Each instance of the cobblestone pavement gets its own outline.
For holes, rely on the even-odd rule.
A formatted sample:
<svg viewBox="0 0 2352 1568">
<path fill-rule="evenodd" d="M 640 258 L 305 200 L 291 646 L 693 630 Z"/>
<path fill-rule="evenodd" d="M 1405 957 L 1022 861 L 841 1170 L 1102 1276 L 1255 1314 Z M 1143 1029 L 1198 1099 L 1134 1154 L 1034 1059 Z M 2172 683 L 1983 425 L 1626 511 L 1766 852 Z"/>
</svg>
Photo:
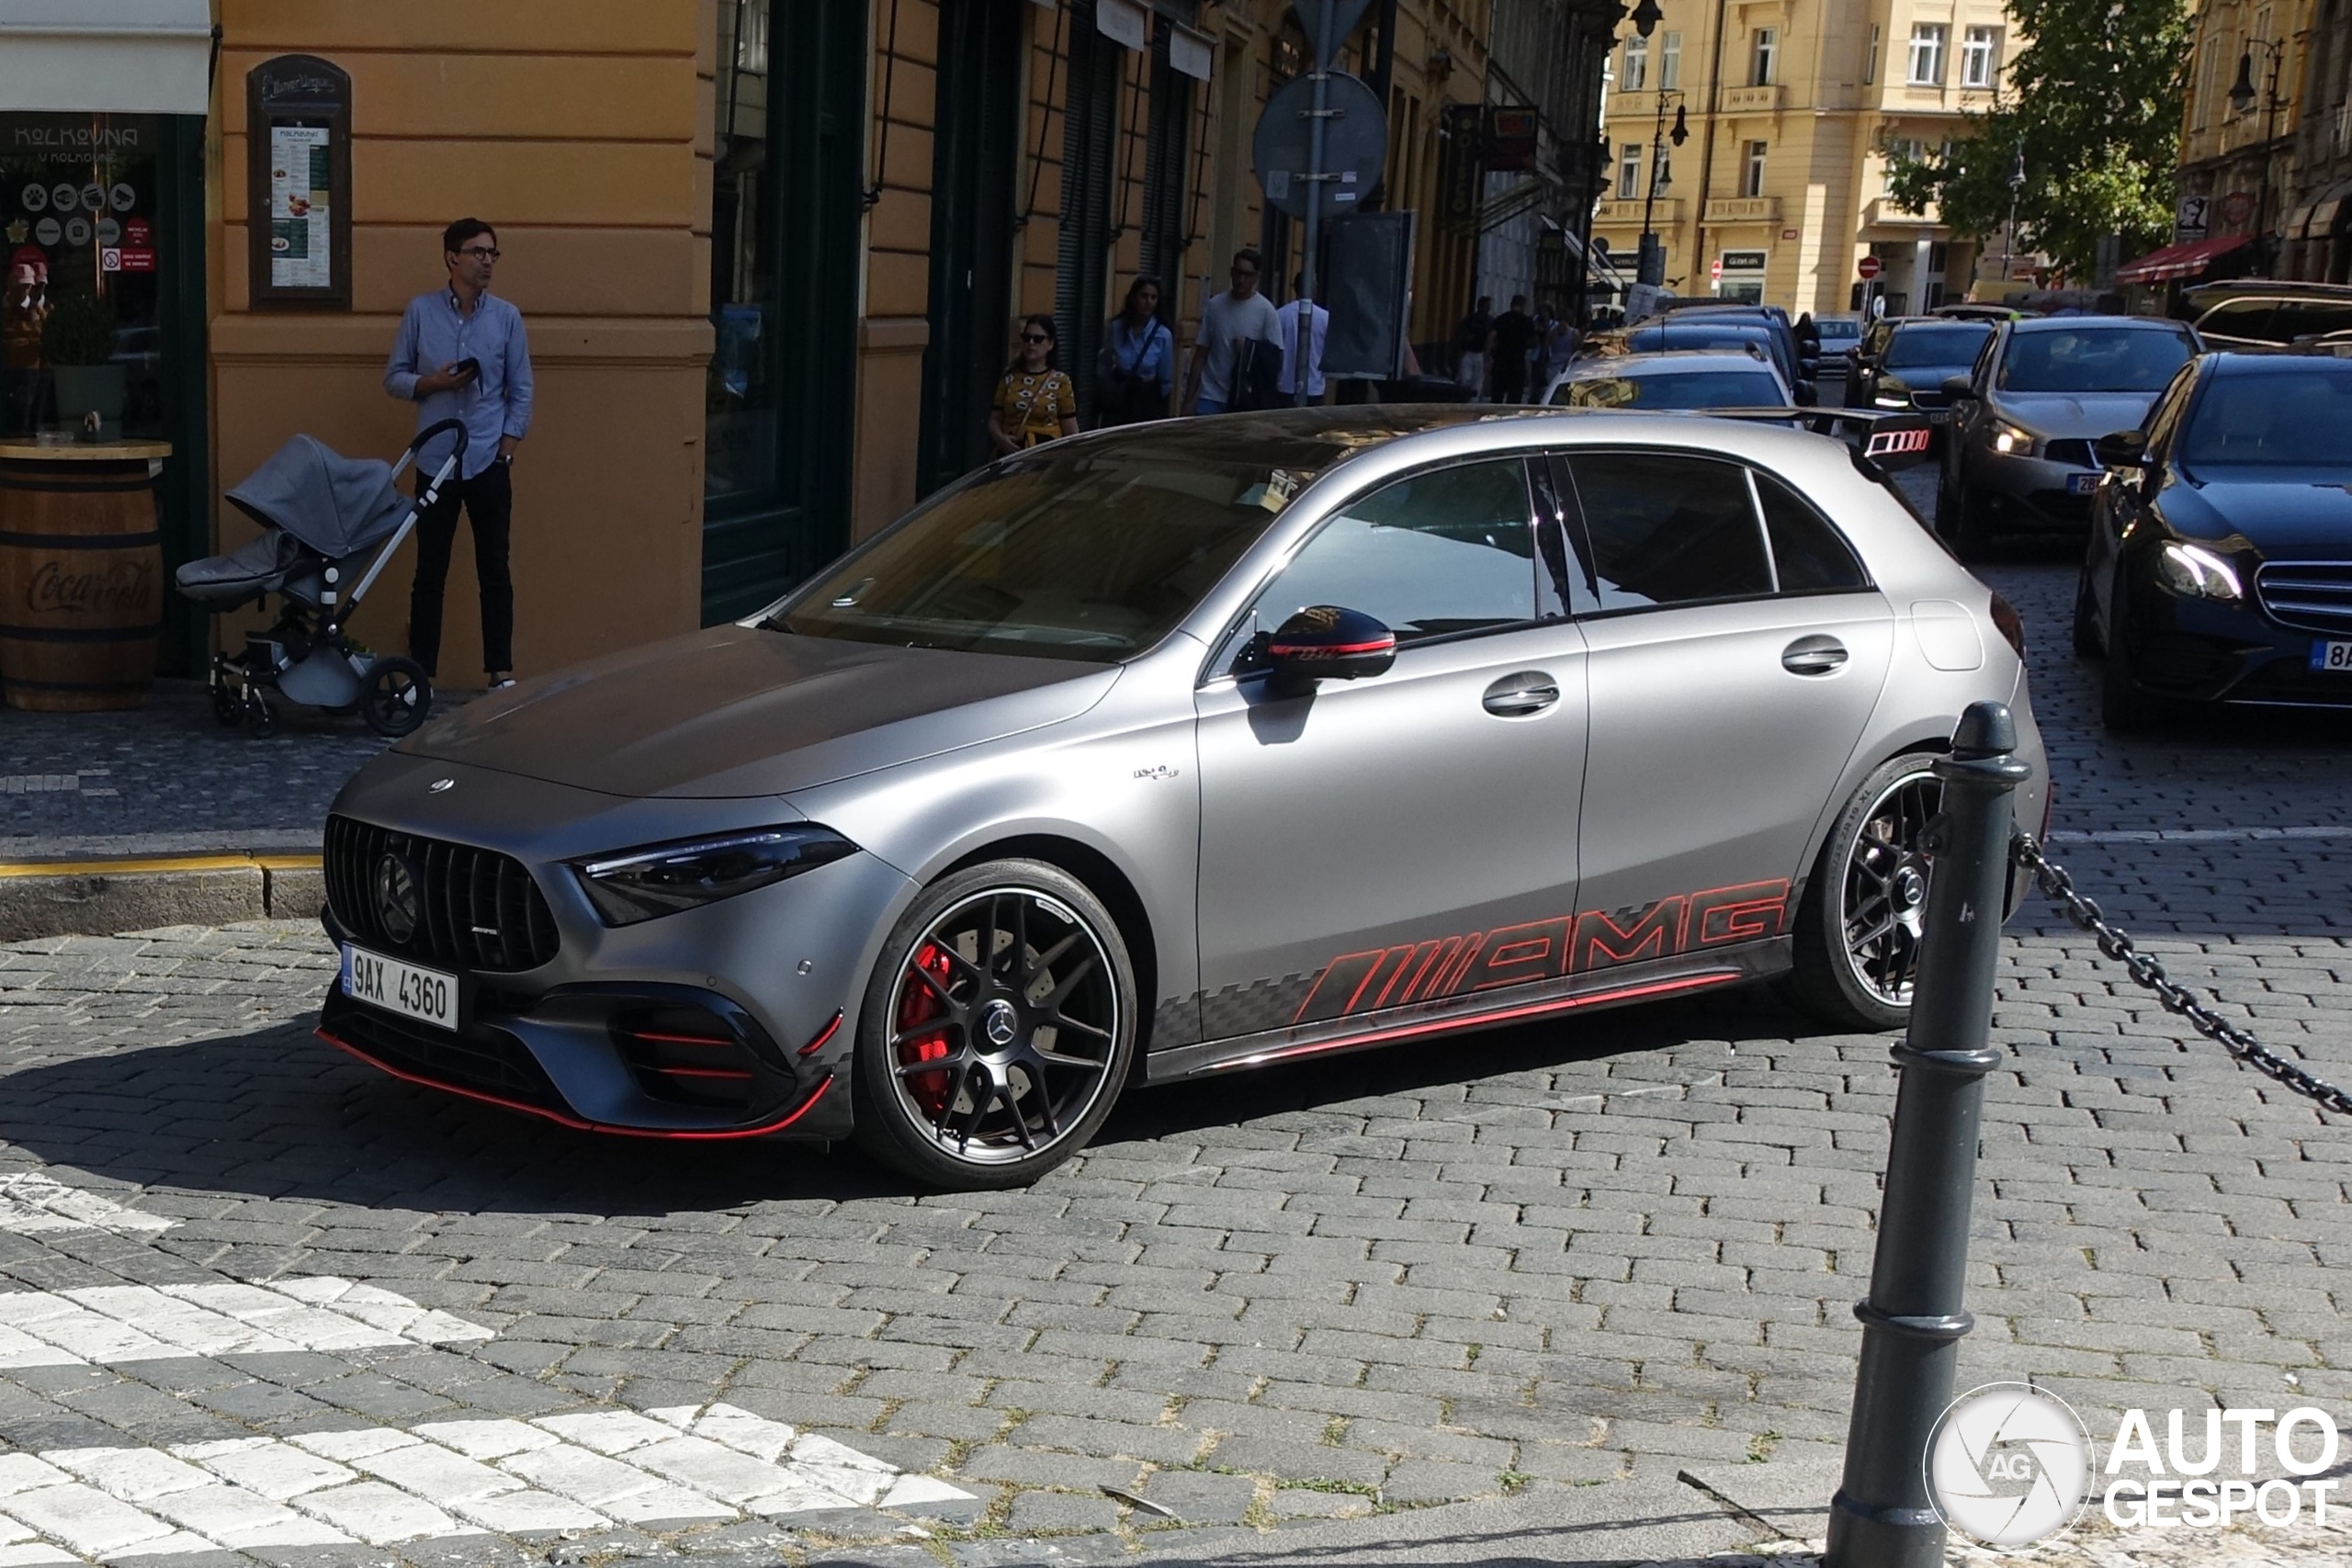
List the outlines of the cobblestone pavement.
<svg viewBox="0 0 2352 1568">
<path fill-rule="evenodd" d="M 1764 992 L 1683 1002 L 1136 1095 L 1085 1156 L 1022 1193 L 920 1197 L 847 1151 L 600 1144 L 407 1088 L 342 1058 L 307 1032 L 333 959 L 314 929 L 262 925 L 0 948 L 0 1318 L 48 1348 L 0 1359 L 0 1564 L 120 1553 L 123 1536 L 167 1556 L 223 1539 L 171 1518 L 170 1488 L 239 1443 L 366 1472 L 340 1517 L 282 1478 L 271 1503 L 420 1563 L 502 1563 L 545 1551 L 545 1532 L 486 1523 L 458 1538 L 408 1509 L 421 1500 L 461 1524 L 524 1488 L 525 1448 L 572 1416 L 636 1411 L 684 1436 L 630 1428 L 591 1456 L 729 1502 L 736 1520 L 628 1512 L 582 1476 L 528 1484 L 598 1515 L 557 1556 L 650 1554 L 666 1544 L 855 1562 L 1099 1560 L 1151 1542 L 1240 1552 L 1250 1529 L 1498 1495 L 1573 1500 L 1586 1483 L 1669 1483 L 1684 1470 L 1832 1466 L 1843 1438 L 1894 1078 L 1884 1037 L 1824 1034 Z M 2352 1135 L 2177 1030 L 2039 904 L 2012 923 L 1995 1027 L 2012 1061 L 1990 1080 L 1962 1385 L 2029 1377 L 2066 1396 L 2102 1438 L 2123 1406 L 2352 1404 L 2340 1285 Z M 2332 720 L 2241 718 L 2117 744 L 2096 728 L 2091 682 L 2064 651 L 2072 570 L 2051 558 L 1987 571 L 2027 614 L 2058 794 L 2052 850 L 2182 977 L 2211 981 L 2266 1040 L 2352 1077 L 2341 776 L 2352 731 Z M 97 1302 L 142 1334 L 201 1286 L 357 1280 L 381 1314 L 441 1313 L 480 1337 L 263 1349 L 182 1314 L 137 1357 L 100 1337 L 57 1363 L 56 1302 Z M 733 1464 L 831 1466 L 865 1506 L 814 1514 L 752 1506 L 765 1481 Z M 665 1471 L 628 1457 L 703 1440 L 707 1422 L 753 1446 Z M 360 1548 L 271 1543 L 259 1525 L 243 1555 L 295 1562 Z M 2286 1562 L 2342 1562 L 2346 1553 L 2255 1538 Z M 825 1531 L 903 1542 L 828 1558 Z M 887 1499 L 906 1476 L 944 1483 L 903 1506 Z M 2183 1566 L 2261 1559 L 2151 1555 Z"/>
</svg>

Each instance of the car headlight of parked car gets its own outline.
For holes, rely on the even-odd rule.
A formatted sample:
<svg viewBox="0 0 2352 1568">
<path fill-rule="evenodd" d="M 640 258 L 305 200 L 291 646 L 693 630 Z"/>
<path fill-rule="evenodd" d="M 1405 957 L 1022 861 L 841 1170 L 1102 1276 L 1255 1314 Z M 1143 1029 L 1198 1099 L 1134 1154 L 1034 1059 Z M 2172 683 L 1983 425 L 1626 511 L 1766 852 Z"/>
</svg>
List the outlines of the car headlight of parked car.
<svg viewBox="0 0 2352 1568">
<path fill-rule="evenodd" d="M 812 824 L 795 824 L 670 842 L 572 863 L 571 867 L 600 917 L 609 926 L 624 926 L 752 891 L 854 853 L 857 847 L 830 829 Z"/>
<path fill-rule="evenodd" d="M 1995 420 L 1992 425 L 1994 450 L 2004 455 L 2031 454 L 2036 439 L 2030 432 L 2006 421 Z"/>
<path fill-rule="evenodd" d="M 2179 593 L 2229 603 L 2240 602 L 2244 592 L 2236 571 L 2228 560 L 2210 550 L 2193 544 L 2175 542 L 2163 545 L 2158 556 L 2158 571 L 2167 587 Z"/>
<path fill-rule="evenodd" d="M 1873 396 L 1873 404 L 1879 408 L 1904 409 L 1911 406 L 1911 396 L 1908 389 L 1903 383 L 1882 378 Z"/>
</svg>

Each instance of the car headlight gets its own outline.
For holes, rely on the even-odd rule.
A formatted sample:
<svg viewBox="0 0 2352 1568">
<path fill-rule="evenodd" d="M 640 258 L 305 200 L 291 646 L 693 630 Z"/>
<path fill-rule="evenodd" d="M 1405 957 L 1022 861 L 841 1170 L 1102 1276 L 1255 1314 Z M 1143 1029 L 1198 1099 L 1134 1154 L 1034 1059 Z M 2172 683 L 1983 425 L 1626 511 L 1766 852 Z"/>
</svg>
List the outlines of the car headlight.
<svg viewBox="0 0 2352 1568">
<path fill-rule="evenodd" d="M 745 893 L 808 871 L 854 852 L 857 847 L 830 829 L 812 824 L 795 824 L 681 840 L 570 863 L 583 890 L 607 926 L 624 926 Z"/>
<path fill-rule="evenodd" d="M 2175 542 L 2163 545 L 2157 558 L 2158 572 L 2167 586 L 2180 593 L 2230 603 L 2239 602 L 2243 596 L 2242 585 L 2233 566 L 2223 558 L 2198 545 Z"/>
<path fill-rule="evenodd" d="M 1873 396 L 1873 402 L 1876 407 L 1887 409 L 1904 409 L 1910 407 L 1911 400 L 1908 391 L 1898 383 L 1891 385 L 1883 380 Z"/>
<path fill-rule="evenodd" d="M 1995 420 L 1992 425 L 1994 450 L 2004 455 L 2030 454 L 2034 448 L 2035 437 L 2030 432 L 2004 421 Z"/>
</svg>

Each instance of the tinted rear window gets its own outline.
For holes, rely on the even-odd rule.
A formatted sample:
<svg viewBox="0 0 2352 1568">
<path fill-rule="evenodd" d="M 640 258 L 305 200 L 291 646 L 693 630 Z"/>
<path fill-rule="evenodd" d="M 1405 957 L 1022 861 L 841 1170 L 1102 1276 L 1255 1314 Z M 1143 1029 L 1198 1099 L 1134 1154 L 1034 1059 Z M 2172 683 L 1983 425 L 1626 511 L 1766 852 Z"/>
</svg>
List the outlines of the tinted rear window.
<svg viewBox="0 0 2352 1568">
<path fill-rule="evenodd" d="M 1745 472 L 1736 464 L 1695 457 L 1654 453 L 1578 453 L 1567 458 L 1591 546 L 1592 566 L 1602 610 L 1628 610 L 1770 593 L 1770 572 Z"/>
</svg>

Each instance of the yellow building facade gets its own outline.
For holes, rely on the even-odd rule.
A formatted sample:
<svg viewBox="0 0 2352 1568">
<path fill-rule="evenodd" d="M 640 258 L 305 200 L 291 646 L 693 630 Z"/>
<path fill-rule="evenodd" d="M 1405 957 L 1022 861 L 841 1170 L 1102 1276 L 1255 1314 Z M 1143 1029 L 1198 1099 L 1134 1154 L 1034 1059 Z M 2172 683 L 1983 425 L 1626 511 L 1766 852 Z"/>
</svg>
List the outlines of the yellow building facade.
<svg viewBox="0 0 2352 1568">
<path fill-rule="evenodd" d="M 1904 211 L 1886 192 L 1891 162 L 1923 155 L 1962 134 L 1963 112 L 1989 110 L 2018 42 L 1998 0 L 1659 0 L 1664 16 L 1646 40 L 1623 22 L 1612 57 L 1604 130 L 1610 144 L 1610 186 L 1592 225 L 1628 277 L 1645 222 L 1664 243 L 1666 288 L 1683 296 L 1715 293 L 1826 314 L 1857 308 L 1861 257 L 1879 258 L 1877 287 L 1891 311 L 1919 310 L 1967 295 L 1976 269 L 1973 238 L 1953 236 L 1932 212 Z M 1671 139 L 1678 120 L 1688 132 L 1679 147 Z"/>
<path fill-rule="evenodd" d="M 2314 44 L 2314 0 L 2204 0 L 2199 5 L 2182 123 L 2177 240 L 2243 241 L 2234 252 L 2214 251 L 2212 266 L 2217 273 L 2288 273 L 2282 242 L 2301 240 L 2311 205 L 2294 203 L 2293 156 Z"/>
</svg>

